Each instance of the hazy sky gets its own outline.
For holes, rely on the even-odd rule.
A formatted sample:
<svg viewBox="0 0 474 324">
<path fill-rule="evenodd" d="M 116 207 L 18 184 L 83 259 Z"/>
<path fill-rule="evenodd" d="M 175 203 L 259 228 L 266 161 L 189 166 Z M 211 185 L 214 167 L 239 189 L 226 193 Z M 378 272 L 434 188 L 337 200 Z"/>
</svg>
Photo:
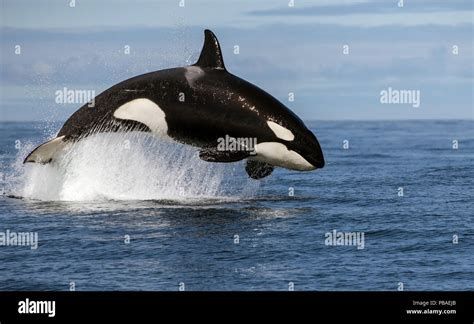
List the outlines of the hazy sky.
<svg viewBox="0 0 474 324">
<path fill-rule="evenodd" d="M 99 0 L 76 0 L 74 7 L 71 0 L 1 0 L 1 86 L 0 119 L 5 120 L 63 120 L 82 104 L 56 104 L 55 93 L 58 89 L 95 90 L 97 94 L 118 82 L 138 74 L 159 69 L 195 63 L 202 45 L 204 28 L 211 28 L 220 40 L 227 68 L 233 73 L 263 88 L 282 101 L 304 119 L 354 119 L 473 118 L 473 0 L 405 0 L 401 8 L 398 0 L 358 1 L 310 1 L 294 0 L 294 6 L 289 6 L 290 0 L 260 1 L 212 1 L 184 0 L 184 8 L 180 0 L 151 1 Z M 381 103 L 381 90 L 419 90 L 420 101 L 418 108 L 411 104 Z M 294 102 L 288 102 L 288 92 L 294 92 Z M 233 53 L 237 44 L 240 53 Z M 127 45 L 131 54 L 124 53 Z"/>
</svg>

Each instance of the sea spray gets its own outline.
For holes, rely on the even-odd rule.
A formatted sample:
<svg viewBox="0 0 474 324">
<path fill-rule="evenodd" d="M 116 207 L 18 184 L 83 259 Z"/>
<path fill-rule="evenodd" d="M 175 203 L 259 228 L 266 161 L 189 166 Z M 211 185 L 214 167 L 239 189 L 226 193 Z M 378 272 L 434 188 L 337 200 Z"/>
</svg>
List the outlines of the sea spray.
<svg viewBox="0 0 474 324">
<path fill-rule="evenodd" d="M 58 156 L 52 164 L 21 164 L 25 156 L 35 145 L 28 144 L 19 153 L 13 166 L 14 172 L 10 174 L 7 183 L 7 194 L 33 199 L 52 201 L 137 200 L 168 200 L 217 199 L 236 200 L 254 195 L 259 187 L 259 181 L 249 179 L 244 170 L 243 162 L 233 163 L 208 163 L 199 159 L 197 148 L 158 139 L 149 133 L 132 132 L 128 133 L 106 133 L 93 135 L 71 145 Z"/>
</svg>

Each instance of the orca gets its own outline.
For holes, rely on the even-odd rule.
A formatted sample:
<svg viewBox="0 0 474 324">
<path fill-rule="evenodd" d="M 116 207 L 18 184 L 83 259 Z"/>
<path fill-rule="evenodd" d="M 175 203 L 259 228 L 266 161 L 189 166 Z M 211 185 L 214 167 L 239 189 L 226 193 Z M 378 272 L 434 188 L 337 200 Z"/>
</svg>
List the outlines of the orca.
<svg viewBox="0 0 474 324">
<path fill-rule="evenodd" d="M 76 142 L 94 133 L 136 131 L 152 132 L 156 136 L 199 148 L 199 156 L 202 160 L 210 162 L 234 162 L 247 159 L 245 168 L 249 176 L 254 179 L 260 179 L 271 174 L 275 167 L 281 167 L 293 170 L 306 171 L 323 168 L 325 163 L 321 147 L 316 137 L 305 125 L 301 119 L 277 99 L 258 87 L 228 72 L 225 66 L 219 42 L 213 32 L 205 30 L 205 41 L 198 61 L 193 65 L 156 71 L 140 75 L 116 84 L 95 97 L 93 108 L 86 104 L 70 116 L 55 138 L 38 146 L 25 158 L 24 162 L 49 163 L 58 157 L 58 153 L 71 143 Z M 229 144 L 229 138 L 234 140 L 234 144 L 244 144 L 221 146 L 223 138 Z M 245 144 L 241 139 L 251 139 Z"/>
</svg>

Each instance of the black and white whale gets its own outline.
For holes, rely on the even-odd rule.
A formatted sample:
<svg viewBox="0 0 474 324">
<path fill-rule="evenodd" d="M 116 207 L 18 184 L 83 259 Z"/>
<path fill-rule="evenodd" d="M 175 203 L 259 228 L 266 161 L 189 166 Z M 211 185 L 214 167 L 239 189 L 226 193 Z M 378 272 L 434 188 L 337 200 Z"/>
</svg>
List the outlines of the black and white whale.
<svg viewBox="0 0 474 324">
<path fill-rule="evenodd" d="M 98 95 L 94 100 L 94 106 L 84 105 L 67 120 L 55 138 L 38 146 L 26 158 L 24 162 L 48 163 L 54 160 L 60 151 L 70 144 L 94 133 L 125 131 L 145 131 L 182 143 L 200 148 L 199 157 L 207 162 L 233 162 L 246 159 L 246 170 L 250 177 L 259 179 L 269 175 L 275 166 L 294 170 L 307 171 L 323 167 L 325 162 L 319 142 L 315 136 L 294 113 L 272 96 L 256 86 L 229 73 L 225 68 L 220 46 L 216 37 L 210 30 L 205 30 L 205 39 L 203 48 L 198 61 L 194 65 L 157 71 L 137 76 L 117 84 Z M 227 143 L 243 145 L 223 145 L 223 138 Z"/>
</svg>

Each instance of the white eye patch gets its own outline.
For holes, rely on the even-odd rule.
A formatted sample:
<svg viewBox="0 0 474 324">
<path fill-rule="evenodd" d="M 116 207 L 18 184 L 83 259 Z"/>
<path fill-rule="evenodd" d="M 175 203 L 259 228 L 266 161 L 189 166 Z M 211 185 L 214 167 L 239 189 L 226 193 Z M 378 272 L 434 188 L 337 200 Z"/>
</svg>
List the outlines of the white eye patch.
<svg viewBox="0 0 474 324">
<path fill-rule="evenodd" d="M 267 121 L 267 124 L 277 137 L 284 140 L 289 141 L 293 141 L 295 137 L 294 138 L 294 134 L 291 131 L 284 127 L 272 121 Z"/>
</svg>

